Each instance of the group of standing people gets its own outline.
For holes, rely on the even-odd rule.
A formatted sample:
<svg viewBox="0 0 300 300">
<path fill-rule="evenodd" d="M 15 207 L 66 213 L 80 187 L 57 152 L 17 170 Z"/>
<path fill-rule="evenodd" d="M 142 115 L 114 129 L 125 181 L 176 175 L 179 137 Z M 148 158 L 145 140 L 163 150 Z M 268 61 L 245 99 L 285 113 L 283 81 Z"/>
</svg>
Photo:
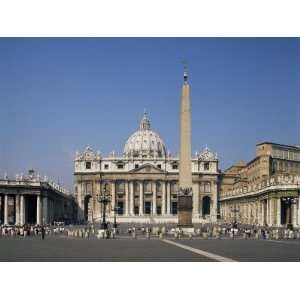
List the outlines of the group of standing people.
<svg viewBox="0 0 300 300">
<path fill-rule="evenodd" d="M 43 240 L 44 239 L 46 234 L 49 234 L 51 230 L 49 226 L 33 226 L 25 224 L 24 226 L 15 226 L 1 225 L 0 228 L 0 236 L 3 237 L 16 237 L 20 236 L 24 237 L 37 236 L 41 236 Z"/>
</svg>

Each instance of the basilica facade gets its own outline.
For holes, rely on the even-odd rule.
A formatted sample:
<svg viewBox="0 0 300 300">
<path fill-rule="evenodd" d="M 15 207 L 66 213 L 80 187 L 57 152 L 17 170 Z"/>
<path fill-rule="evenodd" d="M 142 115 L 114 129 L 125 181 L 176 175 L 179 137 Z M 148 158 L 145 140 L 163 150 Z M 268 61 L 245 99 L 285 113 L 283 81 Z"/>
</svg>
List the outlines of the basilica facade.
<svg viewBox="0 0 300 300">
<path fill-rule="evenodd" d="M 152 130 L 149 118 L 145 112 L 136 131 L 128 139 L 124 147 L 123 153 L 120 157 L 113 151 L 107 157 L 103 157 L 100 152 L 94 152 L 89 146 L 81 153 L 77 152 L 75 160 L 75 197 L 78 208 L 78 220 L 85 222 L 100 222 L 103 212 L 103 205 L 99 201 L 104 192 L 109 196 L 109 203 L 106 209 L 106 214 L 111 222 L 116 212 L 118 222 L 157 223 L 177 223 L 178 201 L 179 158 L 171 155 L 160 136 Z M 200 153 L 196 153 L 191 160 L 193 188 L 193 223 L 216 221 L 218 209 L 218 186 L 219 174 L 217 154 L 212 152 L 207 147 Z"/>
</svg>

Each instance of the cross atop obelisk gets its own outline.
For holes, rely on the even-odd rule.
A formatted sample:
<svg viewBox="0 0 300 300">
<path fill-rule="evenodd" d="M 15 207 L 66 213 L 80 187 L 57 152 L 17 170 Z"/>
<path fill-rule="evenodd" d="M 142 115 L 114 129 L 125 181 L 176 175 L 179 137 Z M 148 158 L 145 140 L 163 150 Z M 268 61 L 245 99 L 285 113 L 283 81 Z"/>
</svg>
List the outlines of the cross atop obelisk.
<svg viewBox="0 0 300 300">
<path fill-rule="evenodd" d="M 190 93 L 190 87 L 188 81 L 188 76 L 187 67 L 185 64 L 184 69 L 184 79 L 182 87 L 181 100 L 180 123 L 180 150 L 179 173 L 179 184 L 178 207 L 178 225 L 181 226 L 192 227 L 192 180 L 191 157 L 191 116 Z"/>
</svg>

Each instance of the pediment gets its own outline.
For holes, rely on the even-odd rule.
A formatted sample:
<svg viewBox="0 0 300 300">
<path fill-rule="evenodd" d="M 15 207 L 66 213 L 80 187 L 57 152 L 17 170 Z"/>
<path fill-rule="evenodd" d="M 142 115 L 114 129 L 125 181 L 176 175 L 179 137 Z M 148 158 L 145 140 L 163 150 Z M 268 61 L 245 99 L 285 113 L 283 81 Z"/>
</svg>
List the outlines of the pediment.
<svg viewBox="0 0 300 300">
<path fill-rule="evenodd" d="M 161 169 L 156 167 L 150 164 L 147 164 L 143 165 L 138 168 L 134 169 L 129 172 L 133 173 L 144 173 L 159 174 L 166 173 Z"/>
</svg>

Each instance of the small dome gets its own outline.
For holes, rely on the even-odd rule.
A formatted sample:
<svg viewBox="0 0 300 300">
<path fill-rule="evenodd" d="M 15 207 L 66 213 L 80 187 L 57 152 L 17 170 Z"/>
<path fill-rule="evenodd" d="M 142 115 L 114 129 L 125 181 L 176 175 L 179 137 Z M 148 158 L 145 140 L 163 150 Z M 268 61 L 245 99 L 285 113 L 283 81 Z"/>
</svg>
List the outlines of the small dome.
<svg viewBox="0 0 300 300">
<path fill-rule="evenodd" d="M 138 130 L 138 131 L 131 135 L 127 141 L 124 148 L 124 155 L 127 156 L 150 158 L 157 157 L 166 157 L 166 149 L 164 144 L 162 140 L 158 134 L 151 130 L 148 115 L 145 111 Z"/>
</svg>

